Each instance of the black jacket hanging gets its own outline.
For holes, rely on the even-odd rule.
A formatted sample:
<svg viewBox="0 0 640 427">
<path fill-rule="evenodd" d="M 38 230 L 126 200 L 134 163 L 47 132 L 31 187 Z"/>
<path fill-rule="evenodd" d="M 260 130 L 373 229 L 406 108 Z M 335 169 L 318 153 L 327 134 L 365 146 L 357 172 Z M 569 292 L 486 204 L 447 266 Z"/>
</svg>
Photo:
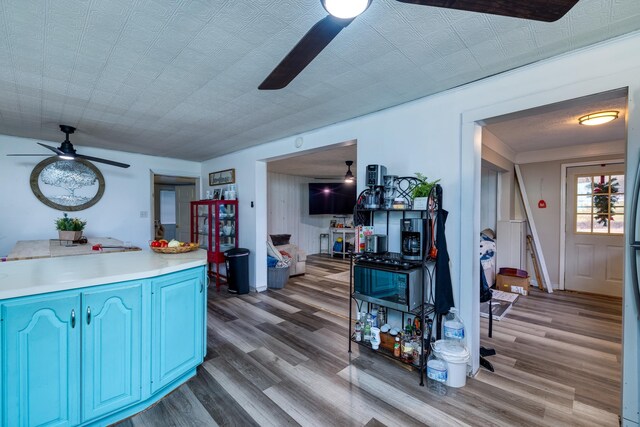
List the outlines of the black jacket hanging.
<svg viewBox="0 0 640 427">
<path fill-rule="evenodd" d="M 436 240 L 435 244 L 438 251 L 435 264 L 436 270 L 435 301 L 435 312 L 438 314 L 446 314 L 454 304 L 448 252 L 445 234 L 445 224 L 448 212 L 442 209 L 442 189 L 440 185 L 436 185 L 436 193 L 438 210 L 436 216 Z"/>
</svg>

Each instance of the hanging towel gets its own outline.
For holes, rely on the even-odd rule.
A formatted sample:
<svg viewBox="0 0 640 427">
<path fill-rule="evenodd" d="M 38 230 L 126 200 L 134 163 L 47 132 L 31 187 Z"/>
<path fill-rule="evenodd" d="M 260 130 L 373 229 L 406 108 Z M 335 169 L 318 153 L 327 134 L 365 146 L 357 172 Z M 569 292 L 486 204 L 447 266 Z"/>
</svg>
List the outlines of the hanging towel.
<svg viewBox="0 0 640 427">
<path fill-rule="evenodd" d="M 436 185 L 436 193 L 438 210 L 436 216 L 436 240 L 435 244 L 438 251 L 436 261 L 436 275 L 435 298 L 435 312 L 438 314 L 446 314 L 454 304 L 448 252 L 445 234 L 445 224 L 448 212 L 442 208 L 442 189 L 440 185 Z"/>
</svg>

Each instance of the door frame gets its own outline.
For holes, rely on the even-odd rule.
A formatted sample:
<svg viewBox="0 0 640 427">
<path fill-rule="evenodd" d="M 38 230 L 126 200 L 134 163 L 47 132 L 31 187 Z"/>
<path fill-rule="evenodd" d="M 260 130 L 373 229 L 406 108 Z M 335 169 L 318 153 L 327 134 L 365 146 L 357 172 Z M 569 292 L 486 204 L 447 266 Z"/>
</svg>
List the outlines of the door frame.
<svg viewBox="0 0 640 427">
<path fill-rule="evenodd" d="M 578 162 L 561 164 L 560 199 L 560 225 L 559 264 L 559 290 L 565 290 L 566 254 L 565 256 L 566 246 L 566 209 L 567 203 L 566 199 L 567 195 L 567 181 L 566 177 L 568 168 L 574 167 L 600 165 L 604 162 L 613 164 L 618 163 L 625 165 L 625 159 L 616 158 L 614 159 L 608 159 Z"/>
</svg>

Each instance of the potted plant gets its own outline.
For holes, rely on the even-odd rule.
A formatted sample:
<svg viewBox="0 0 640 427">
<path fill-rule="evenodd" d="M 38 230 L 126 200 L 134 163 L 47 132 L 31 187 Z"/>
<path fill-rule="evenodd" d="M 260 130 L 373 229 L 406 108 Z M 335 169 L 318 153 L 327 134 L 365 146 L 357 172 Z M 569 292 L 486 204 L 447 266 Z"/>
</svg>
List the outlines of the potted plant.
<svg viewBox="0 0 640 427">
<path fill-rule="evenodd" d="M 67 213 L 64 213 L 62 217 L 55 220 L 56 225 L 56 229 L 59 231 L 59 240 L 72 241 L 78 240 L 82 237 L 82 232 L 86 224 L 86 221 L 83 221 L 78 218 L 70 218 Z"/>
<path fill-rule="evenodd" d="M 430 193 L 433 188 L 440 180 L 440 179 L 433 181 L 428 181 L 428 178 L 420 173 L 415 173 L 416 176 L 419 182 L 414 186 L 411 192 L 411 195 L 413 199 L 413 209 L 419 210 L 423 210 L 427 209 L 427 200 Z"/>
</svg>

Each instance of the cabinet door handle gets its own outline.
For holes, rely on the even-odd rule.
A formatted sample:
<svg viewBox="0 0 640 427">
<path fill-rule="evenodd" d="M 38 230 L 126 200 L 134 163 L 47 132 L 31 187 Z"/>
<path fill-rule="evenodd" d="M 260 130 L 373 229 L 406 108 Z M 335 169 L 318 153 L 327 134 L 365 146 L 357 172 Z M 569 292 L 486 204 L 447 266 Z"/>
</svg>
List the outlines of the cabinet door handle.
<svg viewBox="0 0 640 427">
<path fill-rule="evenodd" d="M 75 328 L 76 320 L 76 316 L 75 311 L 76 310 L 72 309 L 71 314 L 71 324 L 72 328 Z"/>
<path fill-rule="evenodd" d="M 203 293 L 204 287 L 204 283 L 205 282 L 201 281 L 200 293 Z"/>
<path fill-rule="evenodd" d="M 91 322 L 91 310 L 89 305 L 87 308 L 87 324 L 88 326 Z"/>
</svg>

